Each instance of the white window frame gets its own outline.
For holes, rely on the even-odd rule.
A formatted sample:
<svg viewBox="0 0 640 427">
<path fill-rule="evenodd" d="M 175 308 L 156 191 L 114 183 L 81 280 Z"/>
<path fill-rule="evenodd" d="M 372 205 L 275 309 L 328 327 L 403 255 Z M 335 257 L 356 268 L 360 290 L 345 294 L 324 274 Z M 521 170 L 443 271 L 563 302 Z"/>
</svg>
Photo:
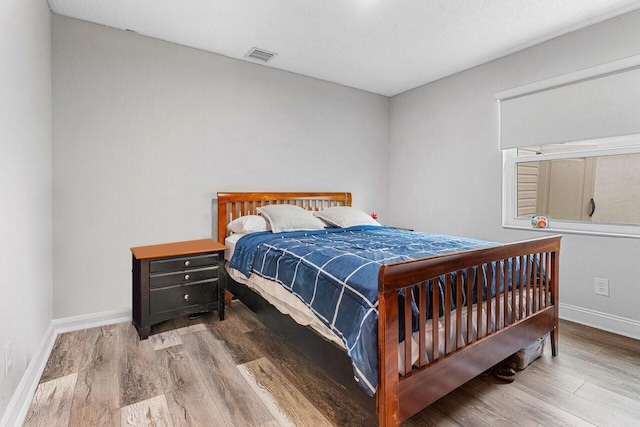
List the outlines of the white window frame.
<svg viewBox="0 0 640 427">
<path fill-rule="evenodd" d="M 535 161 L 598 156 L 632 154 L 640 154 L 640 146 L 634 145 L 611 148 L 604 148 L 582 151 L 541 154 L 533 156 L 517 156 L 517 149 L 502 150 L 503 154 L 503 171 L 502 224 L 504 228 L 517 229 L 527 229 L 542 232 L 565 233 L 640 238 L 640 225 L 608 224 L 561 220 L 550 218 L 548 227 L 544 229 L 532 228 L 530 219 L 517 218 L 517 167 L 519 163 Z M 594 142 L 623 143 L 630 141 L 640 141 L 640 135 L 627 136 L 600 140 Z"/>
</svg>

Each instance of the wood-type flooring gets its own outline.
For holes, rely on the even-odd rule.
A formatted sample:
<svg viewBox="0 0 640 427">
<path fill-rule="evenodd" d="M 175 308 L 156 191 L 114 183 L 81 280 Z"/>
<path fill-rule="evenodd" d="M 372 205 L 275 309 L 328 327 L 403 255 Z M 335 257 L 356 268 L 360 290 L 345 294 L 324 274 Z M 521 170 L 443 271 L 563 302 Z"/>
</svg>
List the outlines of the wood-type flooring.
<svg viewBox="0 0 640 427">
<path fill-rule="evenodd" d="M 65 333 L 58 336 L 23 426 L 174 426 L 375 426 L 376 417 L 363 408 L 325 374 L 261 323 L 241 302 L 235 300 L 226 312 L 227 318 L 221 323 L 214 312 L 197 319 L 178 318 L 155 326 L 149 339 L 141 341 L 130 322 Z M 573 323 L 560 321 L 560 357 L 552 358 L 547 344 L 543 355 L 525 370 L 518 372 L 514 383 L 504 384 L 490 377 L 478 377 L 438 401 L 402 425 L 412 426 L 640 426 L 640 342 Z"/>
</svg>

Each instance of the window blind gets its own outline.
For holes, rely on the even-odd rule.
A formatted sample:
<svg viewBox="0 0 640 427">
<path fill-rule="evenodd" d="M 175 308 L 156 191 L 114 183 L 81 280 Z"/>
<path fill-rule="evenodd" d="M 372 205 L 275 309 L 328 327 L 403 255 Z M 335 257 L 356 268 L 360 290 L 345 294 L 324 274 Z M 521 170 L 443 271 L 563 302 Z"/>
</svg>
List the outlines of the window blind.
<svg viewBox="0 0 640 427">
<path fill-rule="evenodd" d="M 578 72 L 496 94 L 500 109 L 500 148 L 504 149 L 612 137 L 635 134 L 640 134 L 640 55 Z M 614 69 L 622 65 L 627 67 L 622 69 Z"/>
</svg>

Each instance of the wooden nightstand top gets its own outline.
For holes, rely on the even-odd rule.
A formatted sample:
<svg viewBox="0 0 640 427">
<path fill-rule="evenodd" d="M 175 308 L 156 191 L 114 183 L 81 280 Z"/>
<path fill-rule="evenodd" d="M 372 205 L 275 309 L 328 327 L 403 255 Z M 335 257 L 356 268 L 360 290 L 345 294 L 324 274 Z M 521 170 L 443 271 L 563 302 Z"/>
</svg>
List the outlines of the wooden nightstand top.
<svg viewBox="0 0 640 427">
<path fill-rule="evenodd" d="M 201 239 L 195 240 L 170 243 L 135 247 L 131 248 L 133 255 L 138 259 L 160 258 L 174 256 L 195 254 L 218 251 L 222 251 L 227 249 L 225 246 L 211 239 Z"/>
</svg>

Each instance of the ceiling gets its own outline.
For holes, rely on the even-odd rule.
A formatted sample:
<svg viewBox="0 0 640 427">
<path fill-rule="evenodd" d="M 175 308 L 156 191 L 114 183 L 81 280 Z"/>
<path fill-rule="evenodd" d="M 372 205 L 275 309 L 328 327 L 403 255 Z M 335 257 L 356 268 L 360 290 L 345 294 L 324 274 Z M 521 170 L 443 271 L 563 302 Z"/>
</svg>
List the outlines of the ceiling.
<svg viewBox="0 0 640 427">
<path fill-rule="evenodd" d="M 397 94 L 552 38 L 640 7 L 640 0 L 269 0 L 47 0 L 54 13 L 125 30 L 131 30 L 143 35 L 203 50 L 388 96 Z M 278 54 L 267 63 L 244 57 L 253 46 Z"/>
</svg>

